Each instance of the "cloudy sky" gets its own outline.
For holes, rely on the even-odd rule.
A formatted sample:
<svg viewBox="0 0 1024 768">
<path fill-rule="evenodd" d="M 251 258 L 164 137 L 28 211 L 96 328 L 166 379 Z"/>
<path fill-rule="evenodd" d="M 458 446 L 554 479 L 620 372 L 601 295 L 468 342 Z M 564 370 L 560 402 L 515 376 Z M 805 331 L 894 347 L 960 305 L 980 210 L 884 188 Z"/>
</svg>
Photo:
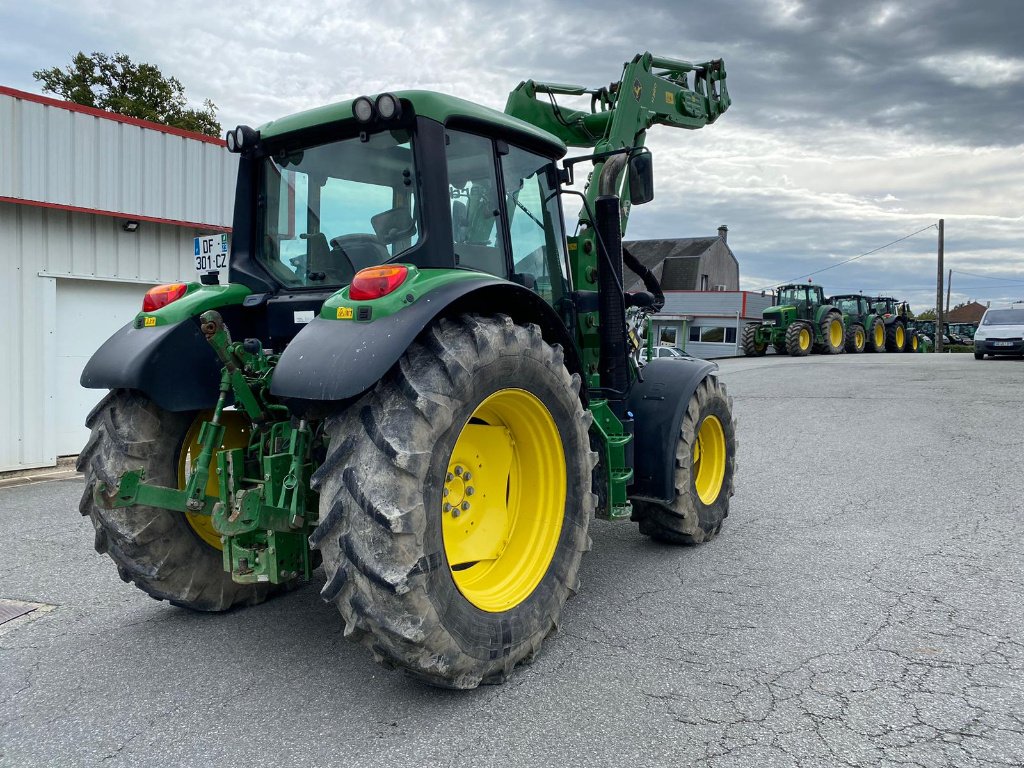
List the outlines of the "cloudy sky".
<svg viewBox="0 0 1024 768">
<path fill-rule="evenodd" d="M 745 289 L 804 277 L 946 219 L 946 267 L 953 269 L 953 302 L 1024 300 L 1024 0 L 720 0 L 716 2 L 579 0 L 457 2 L 297 0 L 288 3 L 206 2 L 0 0 L 0 84 L 38 92 L 32 71 L 69 62 L 76 51 L 124 52 L 180 78 L 192 100 L 213 99 L 222 125 L 252 124 L 353 95 L 410 87 L 441 90 L 502 109 L 508 90 L 527 77 L 596 86 L 617 79 L 622 63 L 641 50 L 694 61 L 724 58 L 734 106 L 714 125 L 696 132 L 654 128 L 647 141 L 655 155 L 657 199 L 631 217 L 629 238 L 709 235 L 726 223 Z M 931 228 L 882 251 L 813 275 L 830 292 L 889 292 L 908 297 L 918 310 L 935 304 L 937 229 Z"/>
</svg>

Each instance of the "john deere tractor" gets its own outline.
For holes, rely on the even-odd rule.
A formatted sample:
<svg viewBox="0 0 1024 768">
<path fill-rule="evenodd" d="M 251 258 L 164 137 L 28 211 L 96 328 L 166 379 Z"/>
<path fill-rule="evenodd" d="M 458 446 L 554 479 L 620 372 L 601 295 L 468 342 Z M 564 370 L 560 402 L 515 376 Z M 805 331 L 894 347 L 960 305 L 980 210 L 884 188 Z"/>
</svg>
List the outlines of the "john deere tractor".
<svg viewBox="0 0 1024 768">
<path fill-rule="evenodd" d="M 886 338 L 884 321 L 874 310 L 869 300 L 861 294 L 846 294 L 829 297 L 827 301 L 839 308 L 843 315 L 843 319 L 846 330 L 845 348 L 848 353 L 857 353 L 865 351 L 876 352 L 885 351 Z"/>
<path fill-rule="evenodd" d="M 114 560 L 121 578 L 159 599 L 204 612 L 254 604 L 309 579 L 321 562 L 325 580 L 321 595 L 340 610 L 346 636 L 365 645 L 379 662 L 440 686 L 465 688 L 506 679 L 520 661 L 534 657 L 579 585 L 580 557 L 590 548 L 589 519 L 634 520 L 643 535 L 672 544 L 699 544 L 717 535 L 729 510 L 737 448 L 731 402 L 712 362 L 639 359 L 639 332 L 665 300 L 655 277 L 620 245 L 631 207 L 653 199 L 652 158 L 643 143 L 652 125 L 696 129 L 715 121 L 730 105 L 723 62 L 691 63 L 641 54 L 627 63 L 618 83 L 594 89 L 524 81 L 511 93 L 504 114 L 457 98 L 425 91 L 399 91 L 333 104 L 227 134 L 227 148 L 240 156 L 227 285 L 206 281 L 161 286 L 146 293 L 141 312 L 97 350 L 82 374 L 83 386 L 109 390 L 86 421 L 93 433 L 78 462 L 88 481 L 80 508 L 96 528 L 96 548 Z M 583 201 L 575 235 L 566 237 L 562 204 L 567 194 Z M 642 277 L 647 291 L 623 293 L 623 262 Z M 585 194 L 568 189 L 580 164 L 590 171 Z M 590 97 L 589 110 L 559 105 L 562 96 Z M 590 148 L 591 154 L 562 161 L 568 146 Z"/>
<path fill-rule="evenodd" d="M 911 325 L 911 314 L 909 304 L 892 297 L 874 297 L 869 300 L 875 312 L 882 316 L 886 331 L 886 350 L 890 352 L 917 352 L 919 345 L 918 333 Z"/>
<path fill-rule="evenodd" d="M 788 354 L 792 356 L 805 356 L 813 351 L 828 354 L 838 354 L 844 351 L 845 335 L 842 312 L 826 300 L 821 286 L 807 284 L 789 284 L 775 290 L 774 305 L 762 311 L 762 323 L 747 325 L 743 330 L 741 343 L 744 353 L 749 356 L 765 355 L 770 344 L 778 354 Z"/>
</svg>

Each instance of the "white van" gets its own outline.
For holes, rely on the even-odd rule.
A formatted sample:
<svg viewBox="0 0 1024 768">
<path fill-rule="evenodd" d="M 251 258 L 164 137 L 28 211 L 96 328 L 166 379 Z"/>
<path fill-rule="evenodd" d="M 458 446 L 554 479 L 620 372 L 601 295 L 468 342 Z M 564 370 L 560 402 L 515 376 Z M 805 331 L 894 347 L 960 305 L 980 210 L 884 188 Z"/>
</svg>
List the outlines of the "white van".
<svg viewBox="0 0 1024 768">
<path fill-rule="evenodd" d="M 1019 302 L 1009 307 L 988 309 L 983 316 L 974 337 L 975 359 L 982 359 L 987 355 L 1015 355 L 1024 356 L 1024 303 Z"/>
</svg>

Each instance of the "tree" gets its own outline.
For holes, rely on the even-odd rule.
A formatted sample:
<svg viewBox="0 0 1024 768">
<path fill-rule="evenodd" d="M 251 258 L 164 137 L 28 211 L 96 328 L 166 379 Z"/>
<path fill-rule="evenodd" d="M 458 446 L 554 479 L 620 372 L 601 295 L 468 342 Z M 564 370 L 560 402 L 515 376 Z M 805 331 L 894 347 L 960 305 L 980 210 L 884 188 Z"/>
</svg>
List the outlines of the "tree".
<svg viewBox="0 0 1024 768">
<path fill-rule="evenodd" d="M 157 66 L 145 63 L 136 64 L 126 54 L 116 53 L 112 56 L 94 51 L 90 57 L 80 51 L 66 68 L 55 67 L 34 72 L 33 77 L 42 83 L 44 90 L 76 103 L 207 135 L 221 136 L 221 127 L 216 118 L 216 105 L 208 99 L 204 100 L 202 109 L 189 108 L 181 82 L 174 77 L 165 77 Z"/>
<path fill-rule="evenodd" d="M 936 311 L 932 308 L 933 309 L 928 309 L 921 312 L 916 315 L 916 319 L 921 320 L 931 320 L 933 321 L 937 319 Z"/>
</svg>

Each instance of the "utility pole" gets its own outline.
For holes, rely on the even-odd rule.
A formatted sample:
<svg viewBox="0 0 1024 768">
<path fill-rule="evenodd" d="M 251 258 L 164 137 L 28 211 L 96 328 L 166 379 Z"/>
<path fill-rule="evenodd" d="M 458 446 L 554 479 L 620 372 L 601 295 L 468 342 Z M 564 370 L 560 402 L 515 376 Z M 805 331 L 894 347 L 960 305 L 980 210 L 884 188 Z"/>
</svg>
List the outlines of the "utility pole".
<svg viewBox="0 0 1024 768">
<path fill-rule="evenodd" d="M 940 219 L 938 223 L 938 257 L 936 307 L 936 328 L 934 342 L 935 353 L 941 353 L 943 350 L 943 322 L 944 316 L 942 303 L 943 295 L 944 259 L 944 219 Z"/>
<path fill-rule="evenodd" d="M 952 269 L 948 270 L 946 294 L 945 312 L 948 317 L 950 309 L 951 284 L 952 280 Z"/>
</svg>

